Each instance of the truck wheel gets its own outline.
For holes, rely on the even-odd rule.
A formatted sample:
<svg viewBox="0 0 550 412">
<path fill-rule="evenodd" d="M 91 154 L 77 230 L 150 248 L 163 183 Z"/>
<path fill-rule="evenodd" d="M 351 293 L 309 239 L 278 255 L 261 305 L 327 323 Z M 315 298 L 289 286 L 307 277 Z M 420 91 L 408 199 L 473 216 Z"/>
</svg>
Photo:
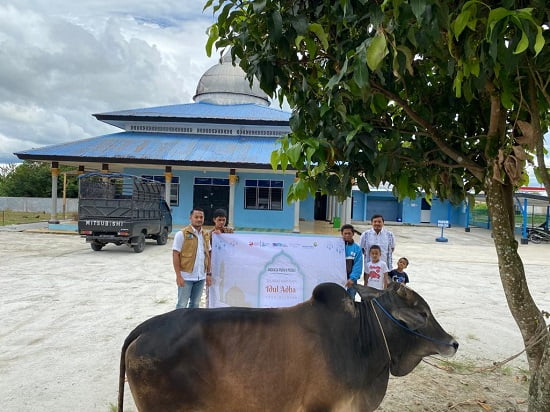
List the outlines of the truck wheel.
<svg viewBox="0 0 550 412">
<path fill-rule="evenodd" d="M 166 228 L 164 228 L 161 233 L 157 236 L 156 241 L 158 245 L 164 245 L 167 243 L 168 237 L 168 232 Z"/>
<path fill-rule="evenodd" d="M 145 246 L 145 235 L 142 233 L 138 236 L 137 241 L 137 245 L 136 243 L 133 247 L 135 253 L 140 253 L 144 250 Z"/>
<path fill-rule="evenodd" d="M 91 244 L 91 246 L 92 250 L 96 251 L 100 251 L 103 248 L 104 244 L 96 241 L 92 241 Z"/>
</svg>

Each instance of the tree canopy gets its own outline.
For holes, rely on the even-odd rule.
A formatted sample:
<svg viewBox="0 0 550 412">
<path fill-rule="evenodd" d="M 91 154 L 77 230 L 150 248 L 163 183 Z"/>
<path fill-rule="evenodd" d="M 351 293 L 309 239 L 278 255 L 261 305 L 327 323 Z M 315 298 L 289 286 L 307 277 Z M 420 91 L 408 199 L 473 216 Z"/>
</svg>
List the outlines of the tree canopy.
<svg viewBox="0 0 550 412">
<path fill-rule="evenodd" d="M 501 180 L 506 173 L 515 185 L 526 181 L 522 173 L 524 161 L 531 158 L 536 126 L 531 120 L 533 110 L 539 114 L 539 140 L 547 129 L 549 101 L 539 97 L 547 91 L 550 55 L 543 47 L 547 33 L 540 24 L 549 16 L 544 1 L 517 2 L 443 1 L 418 0 L 414 1 L 271 1 L 211 0 L 206 4 L 219 13 L 218 20 L 210 29 L 210 41 L 207 47 L 230 48 L 251 80 L 255 75 L 263 90 L 280 99 L 286 98 L 294 110 L 290 122 L 292 133 L 281 142 L 281 150 L 273 155 L 273 164 L 298 169 L 300 178 L 291 191 L 291 197 L 302 198 L 318 188 L 345 196 L 355 181 L 364 192 L 370 185 L 392 182 L 398 195 L 414 197 L 419 190 L 458 202 L 471 190 L 482 191 L 487 172 Z M 489 130 L 492 95 L 506 114 L 504 122 L 494 131 Z M 536 107 L 531 107 L 530 81 L 534 83 Z"/>
<path fill-rule="evenodd" d="M 49 163 L 25 161 L 23 163 L 7 165 L 0 170 L 0 196 L 15 197 L 51 197 L 51 169 Z M 78 197 L 78 182 L 76 176 L 68 176 L 67 181 L 66 196 L 70 198 Z M 75 167 L 61 166 L 58 179 L 62 179 L 62 173 L 73 171 Z M 62 181 L 58 181 L 58 196 L 61 196 L 63 188 Z"/>
<path fill-rule="evenodd" d="M 287 99 L 292 109 L 291 133 L 281 140 L 281 148 L 272 154 L 272 166 L 284 169 L 291 167 L 297 170 L 297 179 L 289 191 L 289 199 L 301 199 L 318 190 L 343 197 L 348 196 L 354 183 L 367 193 L 369 186 L 389 182 L 398 196 L 414 197 L 420 192 L 457 202 L 472 193 L 485 192 L 502 282 L 508 304 L 524 339 L 531 375 L 529 408 L 533 411 L 550 410 L 550 336 L 543 316 L 530 295 L 514 232 L 513 191 L 527 181 L 525 166 L 536 155 L 539 162 L 538 175 L 550 190 L 550 179 L 544 164 L 543 134 L 550 124 L 550 51 L 548 46 L 550 13 L 545 0 L 458 1 L 434 0 L 208 0 L 204 8 L 212 8 L 218 19 L 210 28 L 207 49 L 231 50 L 233 58 L 238 58 L 250 81 L 257 78 L 263 90 L 280 101 Z"/>
</svg>

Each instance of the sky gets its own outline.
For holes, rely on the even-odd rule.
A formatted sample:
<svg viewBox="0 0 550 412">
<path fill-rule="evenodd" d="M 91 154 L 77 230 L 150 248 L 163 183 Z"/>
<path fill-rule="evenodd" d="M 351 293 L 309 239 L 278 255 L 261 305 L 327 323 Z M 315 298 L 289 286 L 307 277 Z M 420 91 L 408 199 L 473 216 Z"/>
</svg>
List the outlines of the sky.
<svg viewBox="0 0 550 412">
<path fill-rule="evenodd" d="M 0 164 L 20 163 L 14 152 L 117 132 L 116 128 L 95 119 L 91 114 L 138 108 L 190 103 L 201 75 L 218 62 L 219 56 L 215 50 L 210 58 L 206 54 L 207 29 L 215 20 L 210 9 L 203 12 L 203 0 L 47 0 L 3 0 L 0 5 Z M 550 133 L 546 134 L 546 143 L 550 142 Z"/>
<path fill-rule="evenodd" d="M 116 128 L 95 119 L 92 114 L 119 110 L 185 103 L 191 103 L 200 77 L 208 68 L 216 64 L 219 57 L 214 50 L 211 58 L 207 57 L 205 47 L 207 39 L 206 30 L 214 21 L 212 10 L 202 11 L 204 1 L 198 0 L 76 0 L 3 0 L 0 5 L 0 164 L 20 162 L 14 152 L 117 132 Z"/>
</svg>

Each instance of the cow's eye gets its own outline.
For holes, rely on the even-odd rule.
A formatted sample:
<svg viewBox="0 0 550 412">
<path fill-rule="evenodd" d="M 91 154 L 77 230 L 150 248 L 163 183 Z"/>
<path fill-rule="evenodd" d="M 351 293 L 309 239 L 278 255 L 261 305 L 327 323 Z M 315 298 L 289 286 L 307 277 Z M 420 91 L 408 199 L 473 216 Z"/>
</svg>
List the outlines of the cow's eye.
<svg viewBox="0 0 550 412">
<path fill-rule="evenodd" d="M 423 312 L 418 313 L 425 319 L 429 318 L 428 317 L 428 316 L 427 312 L 421 311 Z"/>
</svg>

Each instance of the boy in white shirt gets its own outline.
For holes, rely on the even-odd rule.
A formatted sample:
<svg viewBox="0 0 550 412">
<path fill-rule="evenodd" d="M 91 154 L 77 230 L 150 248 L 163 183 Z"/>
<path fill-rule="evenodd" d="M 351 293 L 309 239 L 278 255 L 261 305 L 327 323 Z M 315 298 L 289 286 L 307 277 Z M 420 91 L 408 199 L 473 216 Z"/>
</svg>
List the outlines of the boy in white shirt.
<svg viewBox="0 0 550 412">
<path fill-rule="evenodd" d="M 386 262 L 381 260 L 381 250 L 380 246 L 376 245 L 372 245 L 369 250 L 369 254 L 370 260 L 366 263 L 364 272 L 364 278 L 367 279 L 366 285 L 380 290 L 384 290 L 387 286 L 389 282 L 387 274 L 389 270 L 387 266 Z"/>
</svg>

